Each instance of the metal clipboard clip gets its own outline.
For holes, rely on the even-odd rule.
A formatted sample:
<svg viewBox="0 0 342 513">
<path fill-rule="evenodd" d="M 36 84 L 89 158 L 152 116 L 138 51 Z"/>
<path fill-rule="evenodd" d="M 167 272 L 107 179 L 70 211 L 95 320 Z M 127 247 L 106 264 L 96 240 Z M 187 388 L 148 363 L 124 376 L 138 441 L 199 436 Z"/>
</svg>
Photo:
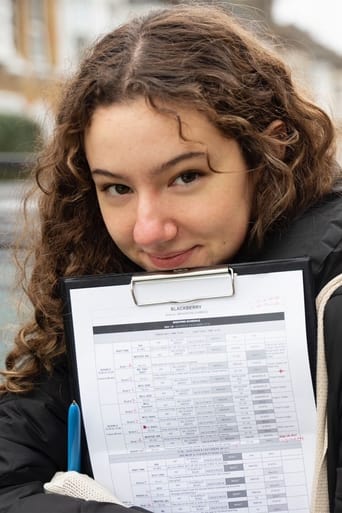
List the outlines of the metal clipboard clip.
<svg viewBox="0 0 342 513">
<path fill-rule="evenodd" d="M 234 270 L 227 265 L 200 269 L 190 271 L 186 270 L 176 270 L 169 273 L 154 273 L 138 275 L 133 275 L 131 279 L 130 287 L 133 300 L 136 306 L 147 306 L 171 303 L 185 303 L 209 299 L 215 299 L 233 296 L 235 292 L 234 281 Z"/>
</svg>

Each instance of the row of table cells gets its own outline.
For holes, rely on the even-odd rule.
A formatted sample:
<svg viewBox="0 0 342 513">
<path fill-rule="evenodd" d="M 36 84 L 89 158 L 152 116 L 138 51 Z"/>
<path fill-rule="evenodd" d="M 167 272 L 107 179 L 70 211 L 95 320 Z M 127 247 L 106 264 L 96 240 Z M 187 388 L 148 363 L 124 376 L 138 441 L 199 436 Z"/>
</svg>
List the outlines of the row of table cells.
<svg viewBox="0 0 342 513">
<path fill-rule="evenodd" d="M 130 369 L 134 372 L 145 367 L 152 371 L 153 367 L 160 368 L 165 365 L 164 374 L 169 374 L 175 367 L 177 371 L 177 364 L 184 362 L 205 362 L 208 357 L 210 361 L 228 361 L 233 363 L 232 368 L 241 366 L 246 367 L 266 365 L 273 362 L 286 362 L 286 350 L 283 332 L 279 331 L 256 333 L 229 334 L 222 332 L 214 334 L 191 335 L 169 333 L 167 337 L 160 339 L 149 338 L 149 332 L 143 333 L 146 338 L 138 340 L 142 335 L 137 333 L 127 334 L 104 334 L 95 336 L 95 348 L 98 377 L 109 373 L 129 371 Z"/>
</svg>

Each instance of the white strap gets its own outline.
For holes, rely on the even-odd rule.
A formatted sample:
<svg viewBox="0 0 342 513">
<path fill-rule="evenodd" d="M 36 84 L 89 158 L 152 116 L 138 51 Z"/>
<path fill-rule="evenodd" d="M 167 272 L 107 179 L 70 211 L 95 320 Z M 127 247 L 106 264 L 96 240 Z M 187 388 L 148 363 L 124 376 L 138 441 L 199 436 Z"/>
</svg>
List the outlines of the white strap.
<svg viewBox="0 0 342 513">
<path fill-rule="evenodd" d="M 327 284 L 320 292 L 316 299 L 317 317 L 317 358 L 316 381 L 317 421 L 316 449 L 314 474 L 312 492 L 311 513 L 329 513 L 329 503 L 327 473 L 327 448 L 328 444 L 327 421 L 327 411 L 328 379 L 325 355 L 324 334 L 324 313 L 326 304 L 329 299 L 336 289 L 342 286 L 342 274 L 339 274 Z"/>
</svg>

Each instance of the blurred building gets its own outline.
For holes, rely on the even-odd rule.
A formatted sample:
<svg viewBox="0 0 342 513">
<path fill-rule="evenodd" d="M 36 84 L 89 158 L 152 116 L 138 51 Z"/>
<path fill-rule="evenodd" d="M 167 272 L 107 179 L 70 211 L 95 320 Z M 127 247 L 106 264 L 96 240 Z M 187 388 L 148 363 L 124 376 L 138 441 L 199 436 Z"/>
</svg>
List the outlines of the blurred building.
<svg viewBox="0 0 342 513">
<path fill-rule="evenodd" d="M 143 11 L 149 8 L 168 3 L 163 1 L 125 0 L 0 0 L 0 31 L 1 35 L 0 56 L 0 112 L 10 112 L 21 113 L 42 121 L 46 118 L 47 107 L 52 105 L 57 84 L 70 72 L 79 59 L 85 46 L 110 29 L 124 21 L 130 14 Z M 342 56 L 337 54 L 313 40 L 308 34 L 293 26 L 281 26 L 274 23 L 272 16 L 272 0 L 235 0 L 231 6 L 233 13 L 250 23 L 252 27 L 258 29 L 258 19 L 261 27 L 267 26 L 276 36 L 280 51 L 284 53 L 287 61 L 292 66 L 294 73 L 303 84 L 308 84 L 316 100 L 342 125 Z"/>
<path fill-rule="evenodd" d="M 0 0 L 0 31 L 1 35 L 0 56 L 0 112 L 23 114 L 33 118 L 43 123 L 53 102 L 57 85 L 78 61 L 83 49 L 87 45 L 102 33 L 125 20 L 130 10 L 142 10 L 142 4 L 125 0 Z"/>
<path fill-rule="evenodd" d="M 41 112 L 49 100 L 48 96 L 55 82 L 59 39 L 57 33 L 58 27 L 57 20 L 56 3 L 52 1 L 3 0 L 0 4 L 0 30 L 2 40 L 0 47 L 0 111 L 20 113 L 35 117 Z"/>
</svg>

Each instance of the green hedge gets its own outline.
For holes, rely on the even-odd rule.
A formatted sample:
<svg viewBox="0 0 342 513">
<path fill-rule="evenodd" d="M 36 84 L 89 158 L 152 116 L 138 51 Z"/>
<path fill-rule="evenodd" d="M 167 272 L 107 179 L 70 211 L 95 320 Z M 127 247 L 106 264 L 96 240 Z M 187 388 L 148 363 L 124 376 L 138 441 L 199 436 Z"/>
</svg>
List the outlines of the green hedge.
<svg viewBox="0 0 342 513">
<path fill-rule="evenodd" d="M 32 120 L 23 116 L 7 114 L 0 114 L 0 152 L 12 152 L 16 153 L 27 152 L 33 152 L 36 147 L 37 141 L 40 134 L 40 126 Z"/>
</svg>

